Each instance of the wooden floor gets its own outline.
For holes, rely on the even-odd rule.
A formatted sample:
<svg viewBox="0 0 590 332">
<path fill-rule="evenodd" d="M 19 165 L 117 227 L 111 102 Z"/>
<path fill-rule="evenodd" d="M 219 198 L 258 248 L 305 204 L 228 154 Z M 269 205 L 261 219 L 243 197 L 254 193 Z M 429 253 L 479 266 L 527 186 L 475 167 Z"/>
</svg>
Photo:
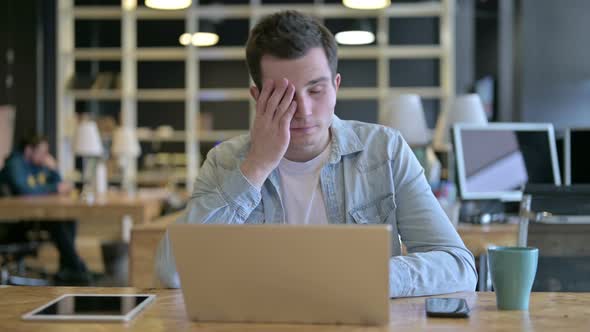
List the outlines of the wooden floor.
<svg viewBox="0 0 590 332">
<path fill-rule="evenodd" d="M 91 236 L 79 236 L 76 242 L 76 246 L 79 254 L 83 259 L 91 271 L 102 273 L 104 270 L 100 245 L 101 240 L 99 238 Z M 50 243 L 47 243 L 42 245 L 38 258 L 27 258 L 27 265 L 33 267 L 43 267 L 48 273 L 54 273 L 57 271 L 59 263 L 58 259 L 59 257 L 57 249 Z"/>
<path fill-rule="evenodd" d="M 111 240 L 120 238 L 120 234 L 121 230 L 118 225 L 112 224 L 102 223 L 90 220 L 86 220 L 83 222 L 79 222 L 77 232 L 76 245 L 79 255 L 83 258 L 87 265 L 92 271 L 100 273 L 104 272 L 104 268 L 102 260 L 102 255 L 100 245 L 103 240 Z M 28 266 L 42 267 L 46 269 L 48 273 L 53 273 L 57 271 L 59 262 L 59 256 L 57 250 L 50 242 L 43 245 L 36 260 L 32 258 L 27 260 Z"/>
</svg>

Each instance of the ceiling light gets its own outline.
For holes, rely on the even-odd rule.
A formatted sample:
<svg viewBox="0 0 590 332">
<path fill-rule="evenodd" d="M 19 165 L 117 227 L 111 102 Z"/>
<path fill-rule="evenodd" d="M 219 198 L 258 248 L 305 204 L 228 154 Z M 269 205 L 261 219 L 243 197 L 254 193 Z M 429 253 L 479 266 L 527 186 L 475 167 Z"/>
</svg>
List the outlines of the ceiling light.
<svg viewBox="0 0 590 332">
<path fill-rule="evenodd" d="M 216 32 L 216 28 L 215 24 L 209 20 L 203 19 L 198 21 L 198 32 L 192 34 L 188 33 L 184 33 L 179 37 L 179 41 L 181 45 L 186 46 L 191 44 L 195 46 L 202 47 L 212 46 L 217 44 L 220 38 Z"/>
<path fill-rule="evenodd" d="M 203 47 L 212 46 L 218 43 L 219 39 L 219 36 L 215 33 L 207 32 L 198 32 L 192 35 L 192 43 L 194 46 L 198 46 Z"/>
<path fill-rule="evenodd" d="M 190 33 L 184 33 L 179 37 L 179 41 L 181 45 L 186 46 L 190 44 L 192 40 L 192 37 Z"/>
<path fill-rule="evenodd" d="M 344 45 L 364 45 L 373 43 L 375 40 L 375 36 L 372 32 L 368 31 L 354 30 L 356 31 L 344 31 L 336 33 L 335 38 L 338 43 Z"/>
<path fill-rule="evenodd" d="M 174 10 L 185 9 L 191 5 L 192 0 L 145 0 L 145 6 L 155 9 L 168 10 Z"/>
<path fill-rule="evenodd" d="M 343 0 L 343 5 L 350 8 L 357 9 L 381 9 L 387 7 L 391 4 L 391 0 Z"/>
</svg>

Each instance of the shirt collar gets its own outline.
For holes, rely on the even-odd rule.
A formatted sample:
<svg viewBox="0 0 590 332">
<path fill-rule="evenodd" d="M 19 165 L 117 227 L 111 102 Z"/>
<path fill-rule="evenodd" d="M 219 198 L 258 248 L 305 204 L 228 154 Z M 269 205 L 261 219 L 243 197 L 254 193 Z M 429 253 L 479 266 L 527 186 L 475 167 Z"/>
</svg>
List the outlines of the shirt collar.
<svg viewBox="0 0 590 332">
<path fill-rule="evenodd" d="M 355 153 L 364 150 L 365 146 L 360 139 L 350 124 L 342 120 L 337 116 L 333 114 L 331 128 L 330 126 L 331 134 L 330 154 L 329 156 L 328 163 L 333 164 L 339 162 L 342 156 Z M 243 160 L 249 150 L 251 142 L 248 140 L 246 147 L 238 153 L 238 158 Z"/>
<path fill-rule="evenodd" d="M 331 127 L 332 140 L 330 157 L 329 159 L 329 163 L 335 163 L 339 162 L 342 156 L 358 152 L 364 150 L 365 146 L 353 129 L 351 125 L 342 120 L 335 115 L 333 115 L 333 119 Z"/>
</svg>

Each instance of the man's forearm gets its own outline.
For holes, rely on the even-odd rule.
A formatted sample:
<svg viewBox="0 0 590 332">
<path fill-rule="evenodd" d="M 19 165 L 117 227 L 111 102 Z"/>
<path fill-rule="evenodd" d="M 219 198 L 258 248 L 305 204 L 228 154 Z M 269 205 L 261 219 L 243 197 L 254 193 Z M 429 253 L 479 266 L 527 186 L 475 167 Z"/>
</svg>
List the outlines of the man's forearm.
<svg viewBox="0 0 590 332">
<path fill-rule="evenodd" d="M 432 251 L 416 253 L 410 254 L 406 256 L 398 256 L 390 258 L 390 297 L 398 297 L 421 296 L 464 291 L 473 291 L 477 282 L 477 274 L 472 255 L 464 249 L 460 248 L 431 248 Z"/>
</svg>

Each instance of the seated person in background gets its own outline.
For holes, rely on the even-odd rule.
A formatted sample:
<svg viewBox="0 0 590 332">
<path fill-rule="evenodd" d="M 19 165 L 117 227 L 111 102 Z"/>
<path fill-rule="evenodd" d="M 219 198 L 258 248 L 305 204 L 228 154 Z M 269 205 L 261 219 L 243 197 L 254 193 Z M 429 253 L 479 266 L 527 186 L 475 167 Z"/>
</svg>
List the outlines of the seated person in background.
<svg viewBox="0 0 590 332">
<path fill-rule="evenodd" d="M 56 161 L 49 153 L 49 146 L 46 138 L 38 135 L 30 135 L 23 138 L 18 149 L 8 156 L 0 173 L 0 188 L 3 192 L 0 195 L 18 196 L 27 195 L 69 194 L 73 187 L 68 183 L 62 181 L 61 177 L 56 170 Z M 59 251 L 59 270 L 56 276 L 56 282 L 60 284 L 88 284 L 89 274 L 85 264 L 77 253 L 75 248 L 76 222 L 42 222 L 40 228 L 49 232 L 51 239 Z M 0 227 L 4 228 L 2 233 L 10 235 L 8 240 L 25 240 L 25 235 L 32 226 L 28 223 L 21 222 L 17 224 L 1 223 Z"/>
<path fill-rule="evenodd" d="M 295 11 L 284 11 L 264 18 L 253 28 L 246 46 L 247 65 L 255 85 L 250 88 L 251 96 L 256 102 L 256 116 L 249 135 L 240 136 L 220 144 L 210 151 L 196 181 L 194 193 L 181 223 L 221 223 L 250 224 L 273 223 L 296 224 L 391 224 L 393 229 L 392 254 L 390 261 L 390 297 L 415 296 L 474 290 L 477 278 L 473 255 L 468 251 L 434 196 L 423 174 L 423 169 L 397 130 L 382 126 L 354 121 L 343 121 L 334 115 L 337 93 L 341 80 L 337 70 L 337 47 L 333 35 L 313 18 Z M 167 234 L 159 245 L 156 261 L 156 273 L 163 285 L 169 287 L 180 287 Z M 408 256 L 402 256 L 399 236 L 408 249 Z"/>
</svg>

